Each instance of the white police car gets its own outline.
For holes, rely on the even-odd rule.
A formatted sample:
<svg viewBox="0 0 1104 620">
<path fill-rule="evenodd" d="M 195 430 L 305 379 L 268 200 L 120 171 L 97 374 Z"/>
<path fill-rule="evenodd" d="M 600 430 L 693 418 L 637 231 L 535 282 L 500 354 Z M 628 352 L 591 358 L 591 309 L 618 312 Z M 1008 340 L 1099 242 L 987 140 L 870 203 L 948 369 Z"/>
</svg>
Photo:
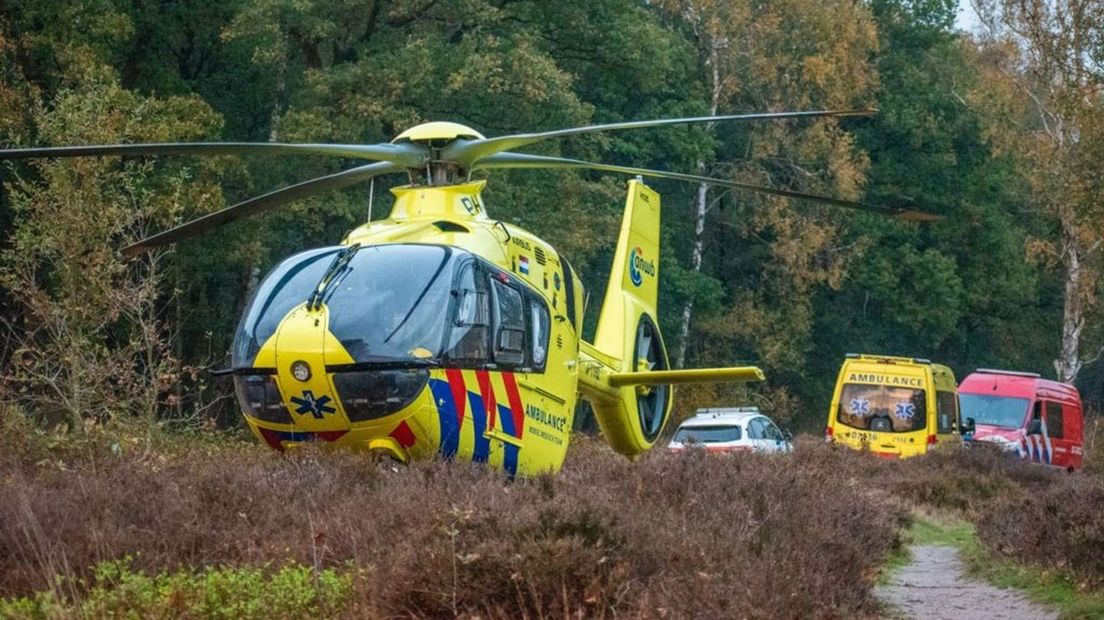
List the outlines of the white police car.
<svg viewBox="0 0 1104 620">
<path fill-rule="evenodd" d="M 690 447 L 700 447 L 710 452 L 742 452 L 787 453 L 792 451 L 791 436 L 787 431 L 783 431 L 771 420 L 760 413 L 757 407 L 736 407 L 701 409 L 680 425 L 668 447 L 669 451 L 680 452 Z"/>
</svg>

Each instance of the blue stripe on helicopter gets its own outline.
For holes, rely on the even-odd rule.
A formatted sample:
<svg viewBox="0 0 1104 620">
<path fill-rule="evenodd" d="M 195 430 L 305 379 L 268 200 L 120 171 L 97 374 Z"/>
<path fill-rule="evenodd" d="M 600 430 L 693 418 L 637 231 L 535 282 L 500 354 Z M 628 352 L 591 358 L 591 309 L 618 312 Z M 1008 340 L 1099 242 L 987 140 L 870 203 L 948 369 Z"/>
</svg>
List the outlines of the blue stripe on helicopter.
<svg viewBox="0 0 1104 620">
<path fill-rule="evenodd" d="M 473 392 L 467 392 L 470 404 L 471 417 L 474 428 L 474 445 L 472 459 L 475 462 L 486 462 L 489 456 L 490 444 L 489 438 L 485 436 L 487 418 L 483 398 L 479 395 Z"/>
<path fill-rule="evenodd" d="M 506 472 L 512 476 L 516 475 L 518 464 L 519 446 L 504 442 L 503 444 L 504 452 L 504 459 L 503 466 Z M 498 408 L 498 417 L 502 424 L 504 432 L 516 438 L 516 431 L 511 411 L 508 407 L 500 405 Z"/>
<path fill-rule="evenodd" d="M 438 413 L 440 429 L 440 435 L 439 452 L 449 459 L 456 454 L 459 444 L 460 427 L 455 400 L 448 382 L 436 379 L 430 379 L 429 383 Z"/>
<path fill-rule="evenodd" d="M 446 380 L 430 379 L 429 383 L 434 400 L 437 407 L 440 427 L 440 437 L 439 452 L 447 458 L 455 455 L 459 446 L 460 426 L 455 399 L 450 385 Z M 486 414 L 482 397 L 472 392 L 467 392 L 470 405 L 476 440 L 473 456 L 473 461 L 486 462 L 489 456 L 490 442 L 484 435 L 486 427 Z M 503 469 L 512 476 L 517 474 L 519 447 L 509 443 L 503 443 L 504 455 Z M 516 437 L 516 430 L 510 408 L 504 405 L 497 405 L 498 418 L 501 422 L 503 431 L 508 434 Z"/>
</svg>

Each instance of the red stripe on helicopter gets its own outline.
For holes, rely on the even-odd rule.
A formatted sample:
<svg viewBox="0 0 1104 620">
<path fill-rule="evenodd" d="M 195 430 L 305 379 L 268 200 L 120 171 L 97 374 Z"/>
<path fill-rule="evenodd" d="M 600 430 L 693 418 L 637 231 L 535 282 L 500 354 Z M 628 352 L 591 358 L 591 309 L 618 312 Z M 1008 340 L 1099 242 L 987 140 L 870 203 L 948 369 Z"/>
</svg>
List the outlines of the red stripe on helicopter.
<svg viewBox="0 0 1104 620">
<path fill-rule="evenodd" d="M 258 428 L 258 429 L 265 442 L 272 448 L 278 451 L 283 451 L 284 449 L 281 441 L 276 431 L 261 427 Z"/>
<path fill-rule="evenodd" d="M 405 420 L 402 420 L 390 434 L 402 447 L 409 448 L 415 444 L 416 440 L 414 433 Z"/>
<path fill-rule="evenodd" d="M 461 369 L 449 368 L 445 370 L 447 380 L 455 403 L 458 426 L 458 428 L 462 427 L 467 401 L 467 392 Z"/>
<path fill-rule="evenodd" d="M 346 434 L 347 430 L 310 432 L 282 431 L 259 427 L 259 432 L 269 446 L 279 451 L 283 451 L 283 441 L 298 442 L 303 442 L 316 441 L 320 440 L 330 442 L 336 441 Z"/>
<path fill-rule="evenodd" d="M 514 373 L 510 372 L 503 372 L 502 375 L 514 424 L 515 431 L 515 435 L 518 439 L 522 439 L 524 424 L 524 414 L 523 407 Z"/>
<path fill-rule="evenodd" d="M 484 370 L 478 370 L 476 376 L 480 392 L 483 399 L 488 421 L 488 428 L 495 429 L 495 414 L 497 409 L 495 396 L 488 371 Z"/>
</svg>

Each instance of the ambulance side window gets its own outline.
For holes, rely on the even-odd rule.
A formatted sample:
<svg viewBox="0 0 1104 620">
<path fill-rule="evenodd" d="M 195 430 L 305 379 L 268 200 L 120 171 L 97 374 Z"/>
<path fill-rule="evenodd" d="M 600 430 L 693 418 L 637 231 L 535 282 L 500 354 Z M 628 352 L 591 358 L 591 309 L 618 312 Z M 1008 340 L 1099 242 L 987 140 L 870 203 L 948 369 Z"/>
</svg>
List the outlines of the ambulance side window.
<svg viewBox="0 0 1104 620">
<path fill-rule="evenodd" d="M 955 392 L 938 391 L 936 400 L 937 406 L 937 434 L 951 433 L 955 427 L 955 422 L 958 416 L 957 407 L 957 398 Z"/>
<path fill-rule="evenodd" d="M 1064 425 L 1063 408 L 1061 404 L 1056 402 L 1046 401 L 1046 423 L 1047 433 L 1050 438 L 1055 438 L 1060 439 L 1064 437 Z"/>
</svg>

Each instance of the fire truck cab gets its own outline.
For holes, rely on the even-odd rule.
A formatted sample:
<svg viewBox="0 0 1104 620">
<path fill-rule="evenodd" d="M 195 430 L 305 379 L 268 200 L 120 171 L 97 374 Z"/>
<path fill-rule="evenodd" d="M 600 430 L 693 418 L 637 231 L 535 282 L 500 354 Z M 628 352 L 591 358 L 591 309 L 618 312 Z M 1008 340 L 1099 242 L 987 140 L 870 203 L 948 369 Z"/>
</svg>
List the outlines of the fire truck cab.
<svg viewBox="0 0 1104 620">
<path fill-rule="evenodd" d="M 1073 471 L 1083 466 L 1083 411 L 1079 392 L 1074 386 L 1041 378 L 1040 374 L 1002 370 L 980 369 L 964 379 L 959 388 L 962 417 L 967 427 L 973 422 L 973 432 L 966 434 L 971 443 L 988 443 L 1017 454 L 1020 458 Z"/>
</svg>

